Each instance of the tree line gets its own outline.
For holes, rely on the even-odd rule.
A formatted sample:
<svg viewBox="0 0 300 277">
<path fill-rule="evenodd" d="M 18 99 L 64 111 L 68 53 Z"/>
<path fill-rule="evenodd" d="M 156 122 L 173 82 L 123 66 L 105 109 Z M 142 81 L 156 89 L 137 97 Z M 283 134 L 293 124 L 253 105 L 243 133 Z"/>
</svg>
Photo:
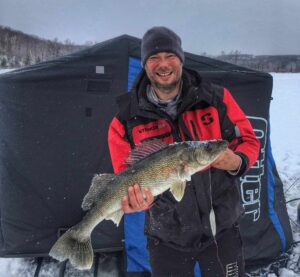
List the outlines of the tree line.
<svg viewBox="0 0 300 277">
<path fill-rule="evenodd" d="M 29 35 L 19 31 L 17 31 L 7 27 L 0 26 L 0 68 L 17 68 L 34 64 L 45 61 L 61 56 L 69 54 L 78 50 L 82 49 L 87 46 L 82 46 L 76 45 L 69 40 L 61 42 L 56 38 L 52 40 L 48 40 L 40 38 L 36 36 Z"/>
<path fill-rule="evenodd" d="M 52 59 L 72 53 L 94 44 L 96 42 L 86 42 L 85 45 L 76 45 L 68 39 L 63 42 L 61 42 L 56 38 L 52 40 L 43 39 L 36 36 L 29 35 L 19 31 L 14 30 L 8 27 L 0 26 L 0 68 L 17 68 L 34 64 Z M 236 50 L 229 53 L 221 52 L 220 55 L 212 56 L 202 52 L 202 55 L 252 69 L 267 72 L 300 72 L 300 55 L 258 55 L 258 56 L 243 54 L 240 51 Z"/>
<path fill-rule="evenodd" d="M 214 57 L 223 61 L 235 64 L 239 66 L 245 67 L 256 70 L 267 72 L 300 72 L 300 55 L 259 55 L 255 56 L 255 55 L 242 54 L 240 51 L 236 50 L 227 54 L 223 52 L 221 55 Z"/>
</svg>

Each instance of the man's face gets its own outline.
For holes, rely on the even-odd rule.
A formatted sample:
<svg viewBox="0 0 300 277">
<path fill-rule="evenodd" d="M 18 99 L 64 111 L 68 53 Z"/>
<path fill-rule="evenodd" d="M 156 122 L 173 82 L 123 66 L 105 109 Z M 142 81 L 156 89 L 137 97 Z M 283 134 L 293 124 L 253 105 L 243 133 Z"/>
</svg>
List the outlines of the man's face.
<svg viewBox="0 0 300 277">
<path fill-rule="evenodd" d="M 164 52 L 160 52 L 153 55 L 148 58 L 145 64 L 145 70 L 150 81 L 153 87 L 161 91 L 166 93 L 171 92 L 179 85 L 181 79 L 182 73 L 182 64 L 180 59 L 174 53 Z"/>
</svg>

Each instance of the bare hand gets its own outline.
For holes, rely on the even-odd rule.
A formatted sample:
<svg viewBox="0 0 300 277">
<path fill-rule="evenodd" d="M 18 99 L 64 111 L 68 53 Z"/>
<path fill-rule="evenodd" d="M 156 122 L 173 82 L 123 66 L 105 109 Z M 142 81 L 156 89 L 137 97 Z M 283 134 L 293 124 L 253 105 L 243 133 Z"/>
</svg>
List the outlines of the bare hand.
<svg viewBox="0 0 300 277">
<path fill-rule="evenodd" d="M 242 161 L 240 157 L 237 155 L 231 150 L 227 148 L 219 158 L 210 165 L 213 167 L 219 169 L 231 171 L 235 171 L 238 170 Z"/>
<path fill-rule="evenodd" d="M 129 187 L 128 192 L 128 196 L 123 197 L 122 202 L 122 208 L 125 214 L 126 213 L 131 213 L 145 210 L 149 209 L 154 200 L 154 198 L 151 192 L 148 188 L 144 188 L 144 192 L 145 198 L 143 196 L 142 190 L 138 184 L 134 184 L 134 186 Z"/>
</svg>

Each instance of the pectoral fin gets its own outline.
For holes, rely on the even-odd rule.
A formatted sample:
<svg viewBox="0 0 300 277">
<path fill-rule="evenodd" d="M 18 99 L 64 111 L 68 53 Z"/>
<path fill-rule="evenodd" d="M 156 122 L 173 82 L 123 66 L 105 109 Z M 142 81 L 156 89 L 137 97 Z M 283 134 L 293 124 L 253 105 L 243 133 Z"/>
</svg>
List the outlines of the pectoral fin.
<svg viewBox="0 0 300 277">
<path fill-rule="evenodd" d="M 183 197 L 186 185 L 186 182 L 184 181 L 178 181 L 175 183 L 173 183 L 170 189 L 170 190 L 174 197 L 177 201 L 181 201 L 181 200 Z"/>
<path fill-rule="evenodd" d="M 116 225 L 118 227 L 124 213 L 121 209 L 111 214 L 106 217 L 107 220 L 112 220 Z"/>
</svg>

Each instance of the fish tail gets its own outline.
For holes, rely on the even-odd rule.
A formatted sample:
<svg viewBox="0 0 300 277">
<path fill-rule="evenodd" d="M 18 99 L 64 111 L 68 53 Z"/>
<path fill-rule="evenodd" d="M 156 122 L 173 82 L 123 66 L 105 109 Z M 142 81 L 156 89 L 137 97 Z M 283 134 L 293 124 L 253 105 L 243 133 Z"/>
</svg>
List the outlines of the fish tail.
<svg viewBox="0 0 300 277">
<path fill-rule="evenodd" d="M 65 261 L 63 260 L 69 259 L 70 263 L 75 267 L 79 269 L 91 269 L 93 262 L 93 250 L 90 236 L 83 239 L 79 237 L 76 231 L 71 228 L 58 239 L 51 249 L 49 253 L 50 256 L 60 261 Z"/>
</svg>

